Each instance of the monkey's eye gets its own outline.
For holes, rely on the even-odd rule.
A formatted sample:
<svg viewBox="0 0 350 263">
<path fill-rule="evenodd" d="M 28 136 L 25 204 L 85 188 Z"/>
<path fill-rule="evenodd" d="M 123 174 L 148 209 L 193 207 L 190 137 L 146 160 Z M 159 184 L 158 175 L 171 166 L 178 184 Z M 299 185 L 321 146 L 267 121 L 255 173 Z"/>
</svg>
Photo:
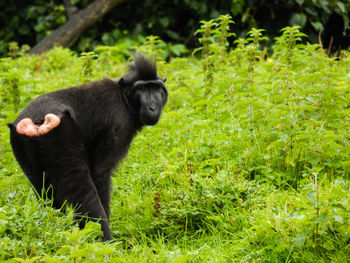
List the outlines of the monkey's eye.
<svg viewBox="0 0 350 263">
<path fill-rule="evenodd" d="M 134 86 L 133 92 L 136 93 L 139 91 L 141 91 L 142 92 L 147 90 L 147 87 L 144 85 L 139 85 L 135 87 Z"/>
</svg>

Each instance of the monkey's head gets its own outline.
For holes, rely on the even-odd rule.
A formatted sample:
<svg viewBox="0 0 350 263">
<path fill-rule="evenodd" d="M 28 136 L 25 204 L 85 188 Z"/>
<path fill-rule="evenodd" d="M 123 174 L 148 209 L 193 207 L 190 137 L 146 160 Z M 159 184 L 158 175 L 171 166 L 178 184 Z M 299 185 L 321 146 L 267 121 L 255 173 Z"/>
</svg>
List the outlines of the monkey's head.
<svg viewBox="0 0 350 263">
<path fill-rule="evenodd" d="M 135 62 L 130 65 L 131 71 L 125 75 L 119 80 L 119 85 L 124 86 L 124 97 L 128 106 L 132 108 L 133 111 L 137 116 L 140 122 L 144 125 L 155 125 L 159 120 L 163 108 L 167 101 L 168 93 L 165 84 L 166 78 L 161 78 L 157 75 L 155 63 L 149 60 L 142 55 L 138 54 L 135 58 Z"/>
<path fill-rule="evenodd" d="M 165 79 L 163 80 L 158 79 L 156 80 L 142 80 L 136 81 L 133 85 L 131 95 L 131 104 L 134 109 L 138 115 L 139 119 L 143 125 L 152 125 L 156 124 L 159 120 L 161 112 L 167 100 L 167 91 L 164 84 Z"/>
</svg>

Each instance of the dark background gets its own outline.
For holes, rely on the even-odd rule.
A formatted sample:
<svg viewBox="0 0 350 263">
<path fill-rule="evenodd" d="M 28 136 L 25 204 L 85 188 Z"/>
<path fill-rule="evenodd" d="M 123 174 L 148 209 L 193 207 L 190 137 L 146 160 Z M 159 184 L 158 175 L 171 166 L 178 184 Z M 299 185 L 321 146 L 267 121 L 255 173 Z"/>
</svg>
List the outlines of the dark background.
<svg viewBox="0 0 350 263">
<path fill-rule="evenodd" d="M 235 22 L 231 27 L 231 31 L 235 33 L 237 37 L 245 37 L 247 32 L 253 27 L 266 29 L 265 33 L 269 38 L 269 46 L 273 43 L 274 37 L 280 35 L 280 28 L 291 25 L 302 25 L 302 31 L 309 36 L 308 41 L 313 42 L 318 42 L 318 33 L 322 31 L 321 37 L 324 49 L 328 47 L 332 41 L 331 48 L 332 54 L 340 49 L 348 49 L 350 45 L 350 28 L 349 24 L 350 8 L 350 0 L 335 1 L 327 0 L 208 0 L 201 1 L 195 0 L 149 0 L 143 1 L 129 0 L 117 6 L 93 26 L 86 30 L 72 48 L 78 52 L 91 50 L 98 44 L 112 45 L 124 38 L 135 38 L 140 35 L 156 35 L 166 42 L 179 43 L 186 45 L 190 49 L 197 45 L 197 39 L 194 32 L 200 27 L 200 21 L 216 18 L 221 14 L 230 14 Z M 67 21 L 64 3 L 58 0 L 36 0 L 32 1 L 18 0 L 7 1 L 1 0 L 0 5 L 0 56 L 7 56 L 10 42 L 17 42 L 19 46 L 26 44 L 32 47 L 46 35 Z M 71 4 L 81 10 L 93 1 L 91 0 L 71 0 Z"/>
</svg>

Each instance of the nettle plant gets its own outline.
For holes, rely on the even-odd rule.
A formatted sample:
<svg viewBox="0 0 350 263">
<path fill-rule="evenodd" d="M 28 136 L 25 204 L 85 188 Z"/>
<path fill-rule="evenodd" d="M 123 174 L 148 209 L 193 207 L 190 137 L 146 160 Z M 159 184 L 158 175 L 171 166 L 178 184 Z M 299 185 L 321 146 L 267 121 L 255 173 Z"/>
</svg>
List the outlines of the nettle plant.
<svg viewBox="0 0 350 263">
<path fill-rule="evenodd" d="M 344 80 L 344 74 L 348 74 L 335 58 L 329 58 L 318 45 L 300 44 L 301 40 L 306 37 L 297 26 L 283 28 L 281 36 L 276 39 L 272 57 L 265 59 L 266 53 L 259 44 L 265 39 L 262 29 L 251 29 L 247 38 L 236 40 L 237 48 L 230 51 L 228 56 L 222 60 L 220 48 L 211 52 L 210 46 L 219 45 L 212 33 L 215 26 L 214 20 L 207 22 L 203 22 L 201 39 L 203 60 L 204 83 L 214 90 L 217 84 L 227 88 L 230 105 L 221 97 L 221 117 L 224 111 L 231 111 L 232 131 L 230 141 L 239 141 L 243 150 L 237 152 L 231 159 L 236 159 L 236 173 L 245 175 L 250 179 L 268 180 L 281 188 L 292 188 L 302 192 L 302 198 L 306 208 L 295 212 L 297 218 L 304 218 L 308 226 L 291 240 L 296 247 L 310 246 L 319 249 L 331 249 L 338 241 L 327 236 L 328 232 L 335 233 L 334 226 L 339 227 L 346 219 L 341 215 L 343 210 L 337 206 L 337 202 L 328 201 L 331 190 L 322 189 L 326 181 L 349 175 L 349 143 L 348 139 L 349 107 L 347 101 L 349 97 Z M 214 103 L 218 97 L 208 97 L 207 103 Z M 209 68 L 214 69 L 208 73 Z"/>
<path fill-rule="evenodd" d="M 284 28 L 268 56 L 263 46 L 265 39 L 263 29 L 251 29 L 245 38 L 234 39 L 229 27 L 233 22 L 228 15 L 210 21 L 203 21 L 198 33 L 201 46 L 195 51 L 196 56 L 171 58 L 167 63 L 163 60 L 170 46 L 154 36 L 148 37 L 135 49 L 159 60 L 160 75 L 168 76 L 169 101 L 160 123 L 152 129 L 145 128 L 134 141 L 127 159 L 119 167 L 114 178 L 112 210 L 119 211 L 113 214 L 111 226 L 117 242 L 110 244 L 97 243 L 95 238 L 100 232 L 97 224 L 88 224 L 82 232 L 72 226 L 72 208 L 67 216 L 36 201 L 17 166 L 7 140 L 0 140 L 0 204 L 0 246 L 5 252 L 0 254 L 0 261 L 14 259 L 19 262 L 104 262 L 116 260 L 161 262 L 161 255 L 171 255 L 162 259 L 168 263 L 178 257 L 188 261 L 224 261 L 228 258 L 236 258 L 241 261 L 345 262 L 349 255 L 349 204 L 348 199 L 350 159 L 349 128 L 350 51 L 337 58 L 329 58 L 319 45 L 301 44 L 305 36 L 297 26 Z M 7 139 L 8 131 L 5 123 L 14 119 L 16 109 L 21 109 L 36 95 L 108 76 L 117 78 L 125 70 L 124 63 L 134 48 L 133 44 L 127 47 L 118 44 L 111 47 L 100 47 L 95 51 L 77 55 L 67 49 L 55 48 L 40 56 L 25 55 L 14 49 L 14 58 L 0 59 L 1 122 L 0 133 Z"/>
<path fill-rule="evenodd" d="M 221 66 L 225 63 L 226 57 L 229 47 L 229 42 L 228 38 L 235 36 L 235 34 L 230 32 L 229 28 L 234 22 L 229 15 L 223 15 L 218 18 L 207 21 L 201 21 L 201 28 L 195 32 L 196 34 L 200 34 L 199 41 L 202 45 L 202 46 L 194 50 L 193 54 L 201 50 L 202 55 L 203 71 L 205 75 L 205 82 L 208 87 L 213 85 L 213 76 L 214 72 L 218 70 L 218 65 L 221 64 Z M 210 93 L 210 90 L 206 89 L 206 94 Z"/>
<path fill-rule="evenodd" d="M 270 144 L 269 149 L 279 153 L 280 158 L 285 158 L 286 167 L 290 176 L 288 180 L 296 188 L 303 170 L 321 164 L 326 165 L 326 171 L 329 176 L 339 172 L 340 163 L 343 159 L 342 148 L 349 143 L 343 135 L 345 131 L 346 120 L 345 95 L 344 91 L 334 79 L 342 73 L 337 69 L 334 59 L 327 57 L 317 45 L 303 45 L 295 43 L 305 34 L 298 32 L 299 27 L 288 27 L 283 29 L 283 35 L 278 38 L 276 46 L 274 73 L 271 93 L 275 106 L 272 107 L 271 112 L 267 117 L 271 125 L 270 129 L 274 130 L 279 137 Z M 303 74 L 299 73 L 302 67 Z"/>
<path fill-rule="evenodd" d="M 252 29 L 245 40 L 241 38 L 235 41 L 236 48 L 230 50 L 227 38 L 234 35 L 227 32 L 229 24 L 233 23 L 228 16 L 223 16 L 218 19 L 207 21 L 201 21 L 202 27 L 196 32 L 200 35 L 199 42 L 203 45 L 193 52 L 201 51 L 202 57 L 204 100 L 197 103 L 206 104 L 207 114 L 211 109 L 217 114 L 229 110 L 233 121 L 237 120 L 241 130 L 240 135 L 246 148 L 245 153 L 239 157 L 248 174 L 273 174 L 273 180 L 278 184 L 287 185 L 297 188 L 305 170 L 322 163 L 326 165 L 327 175 L 342 174 L 347 173 L 346 155 L 342 150 L 348 143 L 345 135 L 346 115 L 348 111 L 345 101 L 346 97 L 342 83 L 333 81 L 342 74 L 333 58 L 328 58 L 318 45 L 300 44 L 301 39 L 307 37 L 298 26 L 282 28 L 282 36 L 277 37 L 271 58 L 266 58 L 266 51 L 261 44 L 265 39 L 262 29 Z M 221 97 L 217 96 L 224 88 L 230 103 L 225 110 L 213 107 Z"/>
<path fill-rule="evenodd" d="M 98 59 L 98 55 L 93 52 L 84 52 L 81 54 L 82 68 L 82 75 L 85 83 L 86 82 L 90 82 L 93 77 L 94 72 L 94 68 L 96 65 L 97 64 L 96 61 Z"/>
<path fill-rule="evenodd" d="M 255 143 L 256 130 L 257 130 L 256 126 L 258 121 L 262 117 L 261 114 L 264 110 L 262 109 L 263 103 L 258 99 L 261 92 L 255 83 L 254 78 L 256 62 L 260 59 L 262 52 L 260 46 L 260 42 L 269 38 L 262 36 L 263 29 L 256 29 L 254 28 L 248 32 L 248 37 L 246 40 L 246 44 L 243 50 L 245 57 L 247 68 L 241 73 L 246 77 L 246 81 L 244 85 L 245 93 L 241 100 L 246 102 L 246 105 L 242 104 L 238 104 L 239 108 L 240 107 L 248 108 L 248 115 L 246 121 L 249 126 L 249 135 L 250 139 L 251 147 L 254 147 Z"/>
<path fill-rule="evenodd" d="M 13 60 L 9 58 L 4 58 L 6 59 L 1 59 L 0 64 L 0 69 L 1 91 L 0 89 L 1 95 L 1 104 L 0 108 L 1 112 L 0 111 L 1 117 L 5 115 L 7 111 L 6 106 L 11 105 L 14 107 L 9 112 L 13 111 L 17 112 L 19 108 L 20 102 L 19 78 L 21 72 L 16 66 Z"/>
</svg>

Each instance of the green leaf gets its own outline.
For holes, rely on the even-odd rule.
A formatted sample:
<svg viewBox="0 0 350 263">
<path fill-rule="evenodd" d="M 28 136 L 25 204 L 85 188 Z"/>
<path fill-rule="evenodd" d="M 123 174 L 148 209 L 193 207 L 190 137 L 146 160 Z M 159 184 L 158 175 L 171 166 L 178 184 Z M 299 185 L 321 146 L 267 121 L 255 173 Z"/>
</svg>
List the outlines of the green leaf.
<svg viewBox="0 0 350 263">
<path fill-rule="evenodd" d="M 346 170 L 350 170 L 350 161 L 342 161 L 341 163 L 342 167 Z"/>
<path fill-rule="evenodd" d="M 18 31 L 21 35 L 25 35 L 29 34 L 30 30 L 29 26 L 27 25 L 21 25 L 18 30 Z"/>
<path fill-rule="evenodd" d="M 307 20 L 306 15 L 298 13 L 294 13 L 290 19 L 289 23 L 292 25 L 298 25 L 302 27 L 304 27 L 306 23 Z"/>
<path fill-rule="evenodd" d="M 299 214 L 296 212 L 294 213 L 290 216 L 286 217 L 285 219 L 288 221 L 292 219 L 303 220 L 305 217 L 305 215 L 301 214 Z"/>
<path fill-rule="evenodd" d="M 324 29 L 324 27 L 322 23 L 318 21 L 314 21 L 312 22 L 311 23 L 311 24 L 317 32 L 323 31 Z"/>
<path fill-rule="evenodd" d="M 337 214 L 333 214 L 332 216 L 338 223 L 343 224 L 344 222 L 344 221 L 343 217 Z"/>
<path fill-rule="evenodd" d="M 346 14 L 348 13 L 346 8 L 343 2 L 339 1 L 336 2 L 336 3 L 341 12 L 341 13 Z"/>
<path fill-rule="evenodd" d="M 315 206 L 317 204 L 316 199 L 316 192 L 314 191 L 307 193 L 307 197 L 308 199 L 311 203 L 312 204 Z"/>
<path fill-rule="evenodd" d="M 170 30 L 166 30 L 165 32 L 168 36 L 174 40 L 178 40 L 182 38 L 180 36 L 177 32 Z"/>
<path fill-rule="evenodd" d="M 293 167 L 295 166 L 295 161 L 294 157 L 293 157 L 289 155 L 288 154 L 285 160 L 285 163 L 290 166 L 294 166 Z"/>
<path fill-rule="evenodd" d="M 328 217 L 329 216 L 325 213 L 323 214 L 315 220 L 315 223 L 323 223 L 327 221 Z"/>
<path fill-rule="evenodd" d="M 187 48 L 182 44 L 174 44 L 176 45 L 172 45 L 171 44 L 170 49 L 176 56 L 179 56 L 180 55 L 188 52 Z"/>
<path fill-rule="evenodd" d="M 159 21 L 161 25 L 165 28 L 167 28 L 170 23 L 170 21 L 168 17 L 162 17 L 164 18 L 160 18 Z"/>
<path fill-rule="evenodd" d="M 334 250 L 334 248 L 335 248 L 333 243 L 331 239 L 327 239 L 322 245 L 322 247 L 328 250 Z"/>
<path fill-rule="evenodd" d="M 298 247 L 301 247 L 305 245 L 303 244 L 305 244 L 308 233 L 306 230 L 305 232 L 304 232 L 300 234 L 296 237 L 292 239 L 293 244 Z"/>
</svg>

